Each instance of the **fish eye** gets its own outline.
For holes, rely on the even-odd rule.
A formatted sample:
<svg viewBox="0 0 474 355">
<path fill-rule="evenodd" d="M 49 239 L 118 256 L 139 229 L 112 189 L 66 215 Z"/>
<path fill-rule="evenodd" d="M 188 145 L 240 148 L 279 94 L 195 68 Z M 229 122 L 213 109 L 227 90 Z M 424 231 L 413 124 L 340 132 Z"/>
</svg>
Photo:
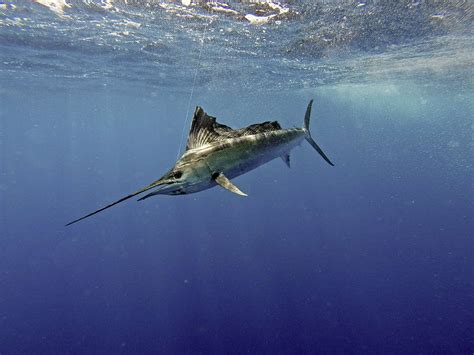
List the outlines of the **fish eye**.
<svg viewBox="0 0 474 355">
<path fill-rule="evenodd" d="M 180 171 L 176 171 L 178 172 L 174 172 L 173 177 L 173 178 L 178 179 L 184 174 Z"/>
</svg>

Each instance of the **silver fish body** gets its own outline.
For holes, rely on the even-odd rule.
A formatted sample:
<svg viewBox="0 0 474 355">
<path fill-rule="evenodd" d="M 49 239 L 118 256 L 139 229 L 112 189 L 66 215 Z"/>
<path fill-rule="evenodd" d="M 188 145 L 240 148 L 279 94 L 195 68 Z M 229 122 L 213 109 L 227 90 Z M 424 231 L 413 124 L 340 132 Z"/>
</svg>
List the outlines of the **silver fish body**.
<svg viewBox="0 0 474 355">
<path fill-rule="evenodd" d="M 307 132 L 304 128 L 293 128 L 261 133 L 235 138 L 229 138 L 224 141 L 213 144 L 208 144 L 204 146 L 186 151 L 176 164 L 174 170 L 184 171 L 184 183 L 162 188 L 155 194 L 190 194 L 214 187 L 218 185 L 212 177 L 217 172 L 221 172 L 230 179 L 246 173 L 270 161 L 288 154 L 291 150 L 305 139 Z"/>
</svg>

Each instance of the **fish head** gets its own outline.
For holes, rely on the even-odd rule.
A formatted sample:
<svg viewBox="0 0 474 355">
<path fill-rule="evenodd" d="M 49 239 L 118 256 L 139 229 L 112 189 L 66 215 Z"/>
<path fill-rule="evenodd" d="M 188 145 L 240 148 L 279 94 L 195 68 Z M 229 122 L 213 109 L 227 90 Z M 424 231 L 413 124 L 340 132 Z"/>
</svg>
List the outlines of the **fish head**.
<svg viewBox="0 0 474 355">
<path fill-rule="evenodd" d="M 178 195 L 185 194 L 198 191 L 197 187 L 201 185 L 205 181 L 210 180 L 209 174 L 205 175 L 200 173 L 196 167 L 192 167 L 187 164 L 177 164 L 162 177 L 157 182 L 160 187 L 155 194 Z"/>
</svg>

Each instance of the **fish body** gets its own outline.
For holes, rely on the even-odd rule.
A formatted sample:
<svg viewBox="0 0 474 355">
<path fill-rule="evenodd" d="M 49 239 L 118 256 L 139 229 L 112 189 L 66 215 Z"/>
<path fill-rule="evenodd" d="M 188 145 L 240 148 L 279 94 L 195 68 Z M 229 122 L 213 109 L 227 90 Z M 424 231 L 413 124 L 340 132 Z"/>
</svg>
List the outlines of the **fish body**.
<svg viewBox="0 0 474 355">
<path fill-rule="evenodd" d="M 293 148 L 298 145 L 304 140 L 306 133 L 305 129 L 299 128 L 293 129 L 282 129 L 234 138 L 229 138 L 221 142 L 206 145 L 186 151 L 176 164 L 174 170 L 184 171 L 186 183 L 176 189 L 177 185 L 161 189 L 156 194 L 185 194 L 198 192 L 218 185 L 212 177 L 215 172 L 222 172 L 229 180 L 248 172 L 274 159 L 285 156 Z"/>
<path fill-rule="evenodd" d="M 142 197 L 139 201 L 159 194 L 176 195 L 195 193 L 218 185 L 238 195 L 247 196 L 239 188 L 232 183 L 231 179 L 246 173 L 274 159 L 281 157 L 286 164 L 290 165 L 289 151 L 305 140 L 320 154 L 327 163 L 334 165 L 312 138 L 309 127 L 312 104 L 311 99 L 306 111 L 303 128 L 282 129 L 278 122 L 272 121 L 255 124 L 239 129 L 233 129 L 217 122 L 215 117 L 207 115 L 201 107 L 196 107 L 191 128 L 188 138 L 186 150 L 171 169 L 159 179 L 149 185 L 102 208 L 86 215 L 67 224 L 69 225 L 91 216 L 128 199 L 149 190 L 156 189 Z"/>
</svg>

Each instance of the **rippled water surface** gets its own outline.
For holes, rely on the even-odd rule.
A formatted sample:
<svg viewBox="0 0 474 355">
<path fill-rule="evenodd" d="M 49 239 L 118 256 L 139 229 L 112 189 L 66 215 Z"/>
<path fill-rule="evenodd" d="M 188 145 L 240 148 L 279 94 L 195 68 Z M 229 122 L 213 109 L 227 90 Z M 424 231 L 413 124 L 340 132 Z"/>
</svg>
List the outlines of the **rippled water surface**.
<svg viewBox="0 0 474 355">
<path fill-rule="evenodd" d="M 472 34 L 473 6 L 470 1 L 378 1 L 370 2 L 344 1 L 293 1 L 283 2 L 261 1 L 232 1 L 224 3 L 205 1 L 91 1 L 39 0 L 33 1 L 3 2 L 0 19 L 3 71 L 15 76 L 31 74 L 76 79 L 89 82 L 106 77 L 121 78 L 129 82 L 165 87 L 182 87 L 189 84 L 195 70 L 199 71 L 198 83 L 208 88 L 249 87 L 286 89 L 317 86 L 323 84 L 405 79 L 417 76 L 426 80 L 444 80 L 448 75 L 451 79 L 462 80 L 472 64 Z"/>
</svg>

